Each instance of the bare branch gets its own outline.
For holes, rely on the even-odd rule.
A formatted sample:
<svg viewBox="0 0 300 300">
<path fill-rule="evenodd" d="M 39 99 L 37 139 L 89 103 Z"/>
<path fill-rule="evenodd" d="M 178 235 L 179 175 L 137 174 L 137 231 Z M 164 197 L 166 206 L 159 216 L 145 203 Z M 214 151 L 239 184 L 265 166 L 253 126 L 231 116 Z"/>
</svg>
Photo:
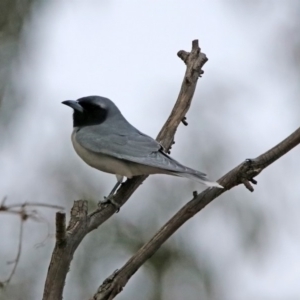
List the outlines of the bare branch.
<svg viewBox="0 0 300 300">
<path fill-rule="evenodd" d="M 57 205 L 49 204 L 45 203 L 31 202 L 17 203 L 8 205 L 4 205 L 8 197 L 4 197 L 0 205 L 0 212 L 12 213 L 14 214 L 23 215 L 27 215 L 27 218 L 36 214 L 36 210 L 27 210 L 28 207 L 42 207 L 54 209 L 64 210 L 64 207 Z"/>
<path fill-rule="evenodd" d="M 45 285 L 43 300 L 62 299 L 62 295 L 66 277 L 74 252 L 86 234 L 97 228 L 116 212 L 115 206 L 108 204 L 100 204 L 98 209 L 92 212 L 87 216 L 87 201 L 81 201 L 81 205 L 85 206 L 86 208 L 74 224 L 71 217 L 69 228 L 73 228 L 69 233 L 68 229 L 65 243 L 62 245 L 57 241 L 53 252 L 49 268 Z M 178 56 L 183 59 L 186 65 L 186 70 L 179 95 L 174 107 L 169 117 L 157 137 L 157 141 L 168 151 L 173 143 L 176 131 L 179 125 L 184 119 L 189 108 L 193 97 L 198 79 L 203 72 L 201 69 L 207 60 L 206 55 L 202 53 L 198 44 L 198 40 L 192 41 L 192 49 L 190 53 L 183 51 L 178 51 Z M 120 206 L 124 205 L 129 198 L 148 176 L 138 176 L 124 182 L 114 197 L 114 201 Z M 78 210 L 78 205 L 80 201 L 76 201 L 72 209 Z"/>
<path fill-rule="evenodd" d="M 53 299 L 57 300 L 62 299 L 62 293 L 65 281 L 66 274 L 69 270 L 70 263 L 73 257 L 75 250 L 78 246 L 87 233 L 88 217 L 87 219 L 88 203 L 86 200 L 79 200 L 75 201 L 71 211 L 71 218 L 68 226 L 66 235 L 62 244 L 61 240 L 57 240 L 54 250 L 52 254 L 51 260 L 45 284 L 43 299 Z M 61 235 L 55 235 L 59 237 Z"/>
<path fill-rule="evenodd" d="M 147 243 L 134 254 L 121 269 L 116 271 L 104 281 L 92 299 L 95 300 L 110 300 L 120 293 L 131 277 L 160 247 L 166 240 L 180 228 L 183 224 L 216 198 L 228 190 L 242 183 L 252 192 L 253 188 L 250 183 L 258 183 L 252 178 L 259 174 L 260 172 L 300 143 L 300 127 L 287 138 L 271 149 L 258 157 L 254 159 L 248 159 L 222 177 L 218 181 L 225 189 L 213 188 L 209 188 L 197 195 L 197 191 L 193 193 L 194 198 L 181 208 L 157 233 L 153 236 L 151 240 Z"/>
<path fill-rule="evenodd" d="M 166 122 L 157 136 L 157 141 L 168 151 L 174 143 L 174 137 L 178 127 L 183 120 L 185 120 L 185 116 L 189 109 L 196 87 L 198 79 L 203 72 L 202 67 L 208 60 L 205 54 L 201 52 L 198 44 L 198 40 L 194 40 L 192 43 L 192 51 L 189 53 L 182 50 L 178 52 L 178 56 L 182 58 L 180 53 L 185 52 L 184 61 L 187 66 L 185 74 L 177 100 L 171 113 Z M 148 177 L 146 176 L 138 176 L 128 180 L 122 185 L 114 199 L 115 202 L 121 206 L 125 203 L 142 182 Z M 90 223 L 90 231 L 95 229 L 110 217 L 116 208 L 110 204 L 105 210 L 101 207 L 90 215 L 91 218 Z"/>
<path fill-rule="evenodd" d="M 20 203 L 9 205 L 10 209 L 18 207 L 32 207 L 30 206 L 39 207 L 44 207 L 54 209 L 64 210 L 64 207 L 62 206 L 45 203 L 33 202 L 23 202 L 25 203 Z"/>
</svg>

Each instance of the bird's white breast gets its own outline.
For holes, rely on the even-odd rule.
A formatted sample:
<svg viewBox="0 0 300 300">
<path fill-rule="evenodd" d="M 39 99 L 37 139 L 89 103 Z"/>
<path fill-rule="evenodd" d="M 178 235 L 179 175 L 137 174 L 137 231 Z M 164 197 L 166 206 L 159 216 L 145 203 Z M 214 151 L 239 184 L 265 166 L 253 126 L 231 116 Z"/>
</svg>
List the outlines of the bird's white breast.
<svg viewBox="0 0 300 300">
<path fill-rule="evenodd" d="M 71 138 L 73 146 L 76 152 L 82 159 L 85 162 L 92 167 L 104 172 L 124 176 L 130 179 L 133 175 L 130 169 L 130 167 L 126 162 L 108 155 L 93 152 L 85 148 L 77 142 L 76 137 L 76 133 L 79 128 L 74 128 Z"/>
</svg>

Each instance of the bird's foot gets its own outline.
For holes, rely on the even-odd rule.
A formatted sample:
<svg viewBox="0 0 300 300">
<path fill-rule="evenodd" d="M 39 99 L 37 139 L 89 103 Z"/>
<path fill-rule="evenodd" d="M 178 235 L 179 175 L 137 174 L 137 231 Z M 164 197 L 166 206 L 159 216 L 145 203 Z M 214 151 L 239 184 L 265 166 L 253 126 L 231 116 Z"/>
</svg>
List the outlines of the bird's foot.
<svg viewBox="0 0 300 300">
<path fill-rule="evenodd" d="M 114 206 L 116 210 L 116 214 L 117 213 L 119 212 L 121 207 L 120 204 L 117 203 L 114 199 L 114 195 L 110 195 L 106 197 L 105 195 L 104 200 L 99 202 L 100 205 L 105 204 L 103 205 L 108 204 L 110 204 Z"/>
</svg>

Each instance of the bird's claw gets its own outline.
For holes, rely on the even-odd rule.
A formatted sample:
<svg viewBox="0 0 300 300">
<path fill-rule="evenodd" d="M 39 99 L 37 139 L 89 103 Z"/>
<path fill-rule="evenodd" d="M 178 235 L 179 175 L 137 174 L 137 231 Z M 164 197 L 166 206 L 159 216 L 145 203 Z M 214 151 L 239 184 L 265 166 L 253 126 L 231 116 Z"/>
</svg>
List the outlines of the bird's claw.
<svg viewBox="0 0 300 300">
<path fill-rule="evenodd" d="M 116 210 L 116 214 L 117 213 L 119 212 L 121 207 L 120 204 L 117 203 L 114 199 L 114 195 L 110 195 L 106 197 L 107 196 L 105 196 L 103 201 L 100 201 L 100 204 L 110 204 L 114 206 Z"/>
</svg>

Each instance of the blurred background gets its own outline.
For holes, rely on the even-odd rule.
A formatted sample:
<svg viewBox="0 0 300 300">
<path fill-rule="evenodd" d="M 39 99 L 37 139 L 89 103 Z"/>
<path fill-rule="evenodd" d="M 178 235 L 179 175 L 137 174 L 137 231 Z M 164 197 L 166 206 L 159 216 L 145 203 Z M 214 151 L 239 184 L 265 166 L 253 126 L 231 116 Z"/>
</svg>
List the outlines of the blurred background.
<svg viewBox="0 0 300 300">
<path fill-rule="evenodd" d="M 130 122 L 142 131 L 155 137 L 167 118 L 176 100 L 186 67 L 176 54 L 181 49 L 190 51 L 192 39 L 199 39 L 200 46 L 210 59 L 204 68 L 205 74 L 199 81 L 192 106 L 187 116 L 189 127 L 181 125 L 176 135 L 172 156 L 187 165 L 208 173 L 214 181 L 246 158 L 253 158 L 272 147 L 299 127 L 300 63 L 300 1 L 159 1 L 76 1 L 0 0 L 0 198 L 7 196 L 6 205 L 28 201 L 63 205 L 68 213 L 75 199 L 89 199 L 91 208 L 109 192 L 115 182 L 115 177 L 90 168 L 76 156 L 70 141 L 72 127 L 71 110 L 60 101 L 91 95 L 102 95 L 112 99 Z M 258 178 L 258 185 L 252 194 L 241 185 L 220 197 L 183 226 L 132 278 L 118 299 L 147 300 L 196 299 L 255 300 L 300 300 L 300 203 L 299 164 L 300 150 L 299 146 L 265 170 Z M 120 267 L 184 204 L 191 199 L 193 190 L 201 191 L 204 187 L 188 180 L 158 175 L 147 179 L 124 207 L 98 230 L 94 231 L 83 241 L 75 254 L 64 290 L 64 299 L 89 299 L 107 276 Z M 10 284 L 0 291 L 0 299 L 41 299 L 47 270 L 54 244 L 54 226 L 55 210 L 39 208 L 40 222 L 29 220 L 24 223 L 23 246 L 19 266 Z M 18 244 L 19 218 L 3 212 L 0 216 L 0 280 L 5 280 L 13 267 L 6 262 L 15 258 Z"/>
</svg>

